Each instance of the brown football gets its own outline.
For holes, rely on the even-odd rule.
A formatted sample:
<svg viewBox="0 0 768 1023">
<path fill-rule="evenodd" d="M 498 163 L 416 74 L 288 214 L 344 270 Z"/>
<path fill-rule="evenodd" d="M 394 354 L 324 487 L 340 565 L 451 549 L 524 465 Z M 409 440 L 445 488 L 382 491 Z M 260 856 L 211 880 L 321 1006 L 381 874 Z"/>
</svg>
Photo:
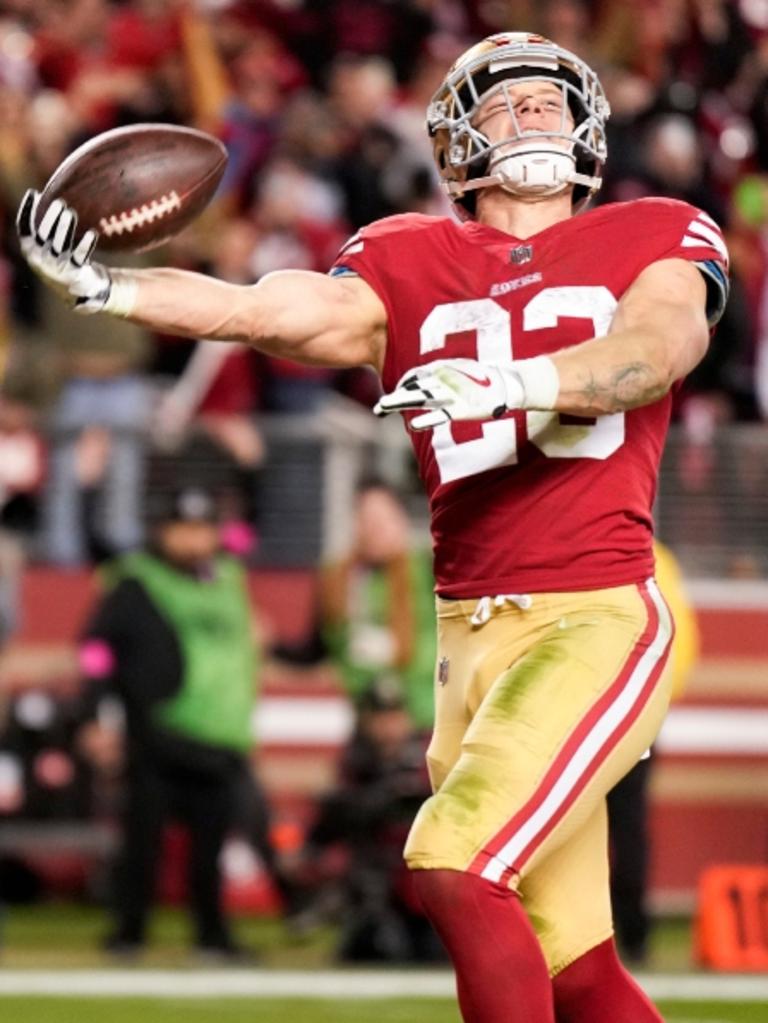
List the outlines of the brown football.
<svg viewBox="0 0 768 1023">
<path fill-rule="evenodd" d="M 99 248 L 103 250 L 144 251 L 159 246 L 178 233 L 200 214 L 210 201 L 223 175 L 227 160 L 227 150 L 217 138 L 192 128 L 148 122 L 117 128 L 95 136 L 70 154 L 55 171 L 45 186 L 37 213 L 37 222 L 53 199 L 60 198 L 78 213 L 78 235 L 86 228 L 99 232 Z"/>
</svg>

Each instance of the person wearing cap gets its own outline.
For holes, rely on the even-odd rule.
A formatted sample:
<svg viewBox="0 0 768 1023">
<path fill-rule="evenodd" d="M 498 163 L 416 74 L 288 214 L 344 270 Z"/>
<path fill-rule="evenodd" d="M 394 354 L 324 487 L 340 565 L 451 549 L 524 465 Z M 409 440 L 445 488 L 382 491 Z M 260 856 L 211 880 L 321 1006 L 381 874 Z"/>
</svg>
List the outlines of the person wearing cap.
<svg viewBox="0 0 768 1023">
<path fill-rule="evenodd" d="M 670 687 L 663 674 L 673 630 L 671 615 L 653 578 L 653 502 L 675 388 L 703 357 L 728 296 L 728 253 L 720 228 L 705 212 L 679 200 L 652 197 L 584 210 L 601 183 L 609 103 L 595 73 L 579 56 L 536 34 L 503 31 L 471 47 L 448 71 L 426 111 L 437 169 L 458 219 L 404 213 L 365 226 L 344 245 L 329 275 L 290 269 L 269 274 L 249 288 L 169 268 L 119 271 L 91 259 L 96 236 L 77 232 L 76 212 L 55 201 L 37 221 L 38 194 L 28 193 L 17 218 L 21 249 L 34 269 L 81 313 L 105 312 L 170 334 L 245 342 L 267 353 L 315 365 L 375 367 L 385 390 L 374 412 L 402 413 L 429 496 L 438 607 L 437 717 L 428 756 L 433 791 L 416 818 L 404 851 L 419 897 L 454 961 L 461 1014 L 470 1023 L 659 1023 L 659 1013 L 621 964 L 614 943 L 610 901 L 606 794 L 653 742 L 667 710 Z"/>
<path fill-rule="evenodd" d="M 112 899 L 113 929 L 106 941 L 106 950 L 121 954 L 138 953 L 144 944 L 160 857 L 164 825 L 172 819 L 181 822 L 190 836 L 188 901 L 195 928 L 195 948 L 211 957 L 236 958 L 242 953 L 233 940 L 222 907 L 222 882 L 219 863 L 223 842 L 234 820 L 236 794 L 253 740 L 251 728 L 256 684 L 257 654 L 251 607 L 241 564 L 219 552 L 219 526 L 214 496 L 198 487 L 189 487 L 151 498 L 151 539 L 147 548 L 121 557 L 103 568 L 105 589 L 91 614 L 81 640 L 80 655 L 83 679 L 81 746 L 104 766 L 116 767 L 116 750 L 99 726 L 108 697 L 119 700 L 124 714 L 124 734 L 118 755 L 125 787 L 121 818 L 121 842 L 115 864 Z"/>
</svg>

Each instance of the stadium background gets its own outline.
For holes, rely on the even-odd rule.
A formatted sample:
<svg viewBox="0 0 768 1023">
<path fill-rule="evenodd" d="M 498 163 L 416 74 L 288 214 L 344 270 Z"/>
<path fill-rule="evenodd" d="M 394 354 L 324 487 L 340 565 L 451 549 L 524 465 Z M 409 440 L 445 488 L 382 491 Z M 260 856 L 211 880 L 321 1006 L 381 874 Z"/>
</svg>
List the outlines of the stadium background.
<svg viewBox="0 0 768 1023">
<path fill-rule="evenodd" d="M 693 964 L 688 925 L 702 869 L 718 862 L 764 863 L 768 846 L 768 623 L 766 470 L 768 202 L 768 5 L 755 0 L 476 2 L 461 0 L 276 0 L 175 2 L 171 0 L 12 0 L 0 3 L 0 329 L 7 355 L 0 421 L 3 611 L 9 634 L 0 662 L 0 691 L 7 710 L 34 733 L 76 684 L 72 643 L 91 597 L 93 563 L 143 530 L 151 497 L 189 471 L 227 496 L 236 522 L 250 516 L 248 484 L 258 475 L 258 547 L 249 557 L 254 597 L 269 630 L 279 643 L 300 642 L 309 629 L 316 567 L 338 549 L 349 529 L 352 495 L 359 476 L 374 470 L 405 492 L 416 538 L 424 535 L 425 511 L 399 425 L 371 421 L 377 383 L 364 371 L 328 374 L 229 349 L 214 365 L 193 344 L 73 319 L 30 275 L 16 251 L 11 221 L 24 188 L 42 184 L 63 156 L 85 138 L 115 125 L 159 119 L 194 125 L 219 135 L 230 151 L 229 170 L 217 200 L 197 224 L 155 258 L 248 281 L 284 265 L 326 270 L 341 242 L 364 222 L 399 211 L 448 212 L 437 190 L 423 127 L 424 106 L 448 64 L 474 39 L 501 29 L 535 29 L 585 57 L 599 71 L 612 105 L 608 173 L 600 202 L 658 193 L 684 198 L 709 211 L 726 229 L 734 264 L 734 296 L 709 354 L 679 395 L 657 506 L 659 532 L 681 561 L 701 626 L 701 660 L 661 736 L 653 782 L 652 902 L 658 915 L 677 919 L 659 934 L 654 965 L 682 970 Z M 27 808 L 13 805 L 14 766 L 0 753 L 3 846 L 30 858 L 44 880 L 46 901 L 10 912 L 2 944 L 7 966 L 89 964 L 94 918 L 65 900 L 82 898 L 85 875 L 109 842 L 96 822 L 85 827 L 65 759 L 44 758 Z M 317 796 L 331 783 L 338 748 L 350 728 L 350 711 L 331 670 L 301 671 L 268 665 L 258 717 L 260 768 L 285 833 L 302 826 Z M 143 473 L 117 482 L 138 500 L 136 517 L 118 535 L 97 517 L 80 550 L 61 542 L 62 484 L 59 460 L 68 428 L 57 414 L 63 396 L 81 376 L 118 383 L 128 375 L 142 390 L 129 422 L 106 424 L 119 439 L 128 432 Z M 322 966 L 323 948 L 283 950 L 278 927 L 267 918 L 256 937 L 274 966 Z M 270 892 L 252 878 L 230 893 L 251 927 L 271 908 Z M 84 459 L 96 477 L 104 473 L 104 429 L 94 431 Z M 64 951 L 68 932 L 81 935 L 82 955 Z M 163 398 L 193 395 L 185 412 Z M 740 1019 L 732 1007 L 711 1018 Z"/>
</svg>

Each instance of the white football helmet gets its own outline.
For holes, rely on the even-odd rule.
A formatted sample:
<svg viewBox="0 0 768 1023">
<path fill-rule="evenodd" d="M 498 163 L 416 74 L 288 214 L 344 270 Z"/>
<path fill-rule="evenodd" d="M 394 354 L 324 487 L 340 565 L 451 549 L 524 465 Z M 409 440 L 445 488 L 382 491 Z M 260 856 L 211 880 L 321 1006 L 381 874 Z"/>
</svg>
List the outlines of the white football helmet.
<svg viewBox="0 0 768 1023">
<path fill-rule="evenodd" d="M 607 155 L 605 123 L 611 111 L 598 77 L 583 60 L 544 37 L 527 33 L 506 32 L 490 36 L 466 51 L 452 66 L 427 108 L 427 126 L 434 145 L 434 155 L 443 184 L 462 220 L 475 216 L 475 189 L 498 185 L 512 194 L 535 202 L 573 187 L 574 210 L 581 208 L 601 185 L 602 168 Z M 552 82 L 564 91 L 560 131 L 521 131 L 509 93 L 509 84 L 531 80 Z M 498 92 L 505 97 L 515 132 L 510 137 L 492 143 L 473 123 L 480 105 Z M 570 127 L 569 111 L 575 125 Z"/>
</svg>

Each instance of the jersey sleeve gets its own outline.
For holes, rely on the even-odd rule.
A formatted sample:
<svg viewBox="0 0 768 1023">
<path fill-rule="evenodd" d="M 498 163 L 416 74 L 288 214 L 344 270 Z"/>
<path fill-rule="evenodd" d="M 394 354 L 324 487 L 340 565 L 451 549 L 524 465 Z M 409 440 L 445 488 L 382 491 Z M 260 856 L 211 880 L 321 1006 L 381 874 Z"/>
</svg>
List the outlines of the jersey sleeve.
<svg viewBox="0 0 768 1023">
<path fill-rule="evenodd" d="M 441 219 L 417 214 L 401 214 L 378 220 L 362 228 L 342 246 L 329 272 L 331 276 L 360 276 L 373 288 L 389 312 L 394 298 L 404 280 L 412 274 L 418 275 L 418 258 L 413 254 L 424 242 L 427 236 L 438 227 Z"/>
<path fill-rule="evenodd" d="M 729 258 L 726 243 L 720 228 L 708 214 L 686 202 L 664 199 L 646 199 L 637 203 L 642 220 L 635 237 L 642 237 L 641 247 L 646 255 L 646 264 L 668 258 L 683 258 L 695 264 L 704 277 L 707 288 L 707 316 L 710 326 L 714 326 L 722 316 L 729 294 Z"/>
<path fill-rule="evenodd" d="M 341 248 L 329 272 L 331 277 L 359 276 L 367 281 L 384 302 L 386 293 L 386 273 L 385 268 L 389 245 L 383 244 L 373 231 L 375 224 L 361 229 L 349 238 Z"/>
</svg>

